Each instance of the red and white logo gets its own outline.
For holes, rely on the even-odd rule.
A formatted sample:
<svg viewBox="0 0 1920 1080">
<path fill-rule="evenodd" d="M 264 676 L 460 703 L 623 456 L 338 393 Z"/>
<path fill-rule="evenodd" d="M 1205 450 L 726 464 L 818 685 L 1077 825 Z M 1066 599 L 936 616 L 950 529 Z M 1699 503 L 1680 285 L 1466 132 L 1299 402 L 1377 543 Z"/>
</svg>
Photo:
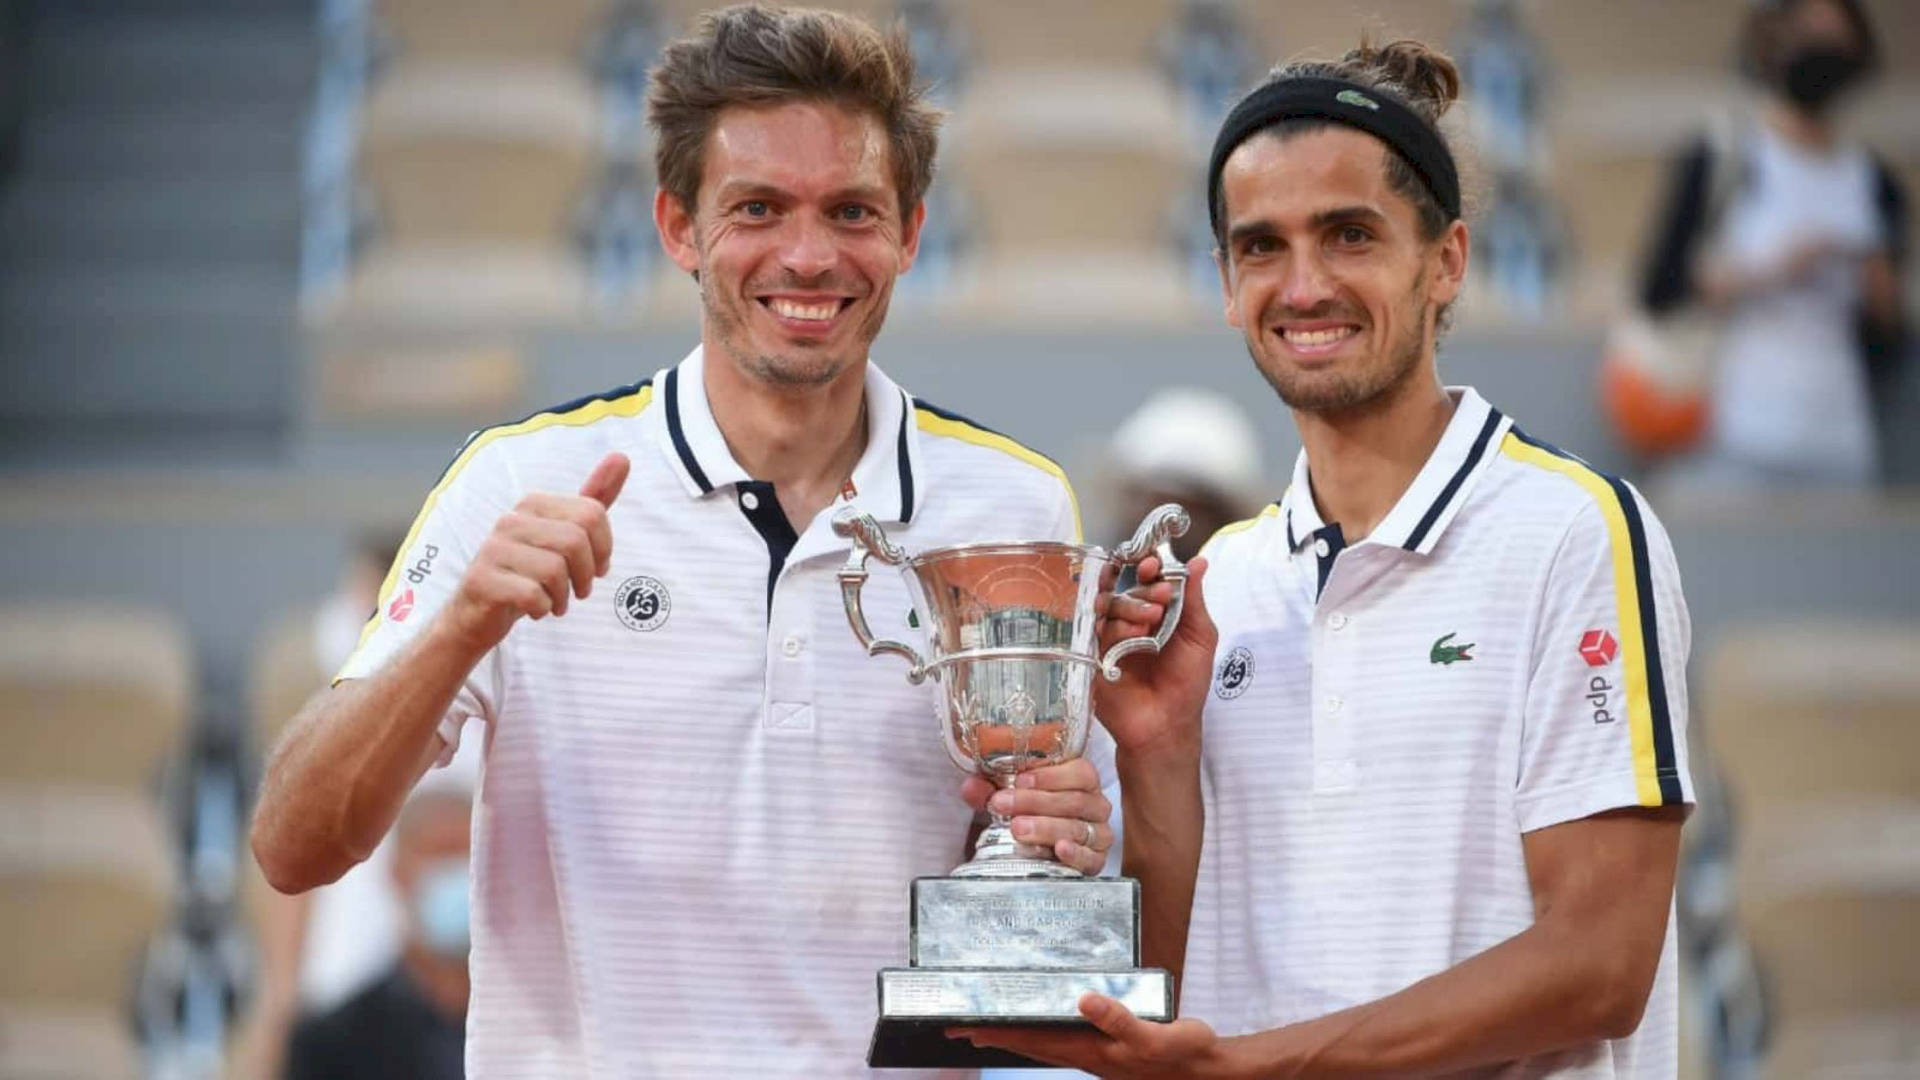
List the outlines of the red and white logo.
<svg viewBox="0 0 1920 1080">
<path fill-rule="evenodd" d="M 1603 629 L 1594 629 L 1584 632 L 1579 645 L 1579 653 L 1591 667 L 1600 667 L 1610 663 L 1615 659 L 1618 651 L 1618 643 L 1611 633 Z"/>
<path fill-rule="evenodd" d="M 415 601 L 415 595 L 413 589 L 408 589 L 392 600 L 387 609 L 387 615 L 393 622 L 404 622 L 413 609 Z"/>
</svg>

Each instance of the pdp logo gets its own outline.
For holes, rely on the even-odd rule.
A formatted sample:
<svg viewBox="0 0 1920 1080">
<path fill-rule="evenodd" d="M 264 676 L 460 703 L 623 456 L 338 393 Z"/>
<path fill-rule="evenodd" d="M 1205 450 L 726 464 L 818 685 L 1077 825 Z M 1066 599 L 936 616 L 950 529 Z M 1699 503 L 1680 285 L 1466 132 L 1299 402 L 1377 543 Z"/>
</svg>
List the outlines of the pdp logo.
<svg viewBox="0 0 1920 1080">
<path fill-rule="evenodd" d="M 671 609 L 670 597 L 664 585 L 656 579 L 646 576 L 635 576 L 624 581 L 615 594 L 616 613 L 623 624 L 634 631 L 652 631 L 667 622 Z"/>
<path fill-rule="evenodd" d="M 1214 689 L 1217 696 L 1224 700 L 1230 700 L 1243 694 L 1250 683 L 1254 668 L 1253 655 L 1244 647 L 1235 647 L 1222 663 L 1216 676 Z"/>
</svg>

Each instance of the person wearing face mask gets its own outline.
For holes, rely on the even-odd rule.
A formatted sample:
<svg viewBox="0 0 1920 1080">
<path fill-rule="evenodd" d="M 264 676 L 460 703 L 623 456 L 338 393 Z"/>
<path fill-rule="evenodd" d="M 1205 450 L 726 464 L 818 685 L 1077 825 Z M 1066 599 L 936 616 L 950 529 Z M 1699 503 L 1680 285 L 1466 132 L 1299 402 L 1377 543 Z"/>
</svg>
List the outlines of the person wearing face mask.
<svg viewBox="0 0 1920 1080">
<path fill-rule="evenodd" d="M 1761 0 L 1750 7 L 1741 42 L 1741 66 L 1761 97 L 1751 117 L 1699 139 L 1677 159 L 1655 241 L 1638 290 L 1646 310 L 1660 315 L 1697 302 L 1723 317 L 1712 358 L 1707 428 L 1695 455 L 1678 463 L 1666 479 L 1686 490 L 1768 490 L 1812 486 L 1865 487 L 1877 481 L 1879 452 L 1874 407 L 1900 353 L 1902 330 L 1900 267 L 1906 249 L 1905 196 L 1893 174 L 1866 149 L 1842 136 L 1837 109 L 1879 65 L 1876 35 L 1859 0 Z"/>
<path fill-rule="evenodd" d="M 459 1080 L 463 1075 L 464 1031 L 469 989 L 469 873 L 471 792 L 456 782 L 419 788 L 402 811 L 393 834 L 392 877 L 405 913 L 405 933 L 399 960 L 367 988 L 330 1011 L 311 1016 L 295 1028 L 286 1058 L 287 1080 Z"/>
</svg>

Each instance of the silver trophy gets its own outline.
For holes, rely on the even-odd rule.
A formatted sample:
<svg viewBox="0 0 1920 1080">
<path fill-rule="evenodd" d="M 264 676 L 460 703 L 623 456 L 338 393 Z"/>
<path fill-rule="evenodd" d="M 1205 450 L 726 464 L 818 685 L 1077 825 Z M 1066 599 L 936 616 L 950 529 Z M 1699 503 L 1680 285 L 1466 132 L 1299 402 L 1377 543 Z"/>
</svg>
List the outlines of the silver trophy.
<svg viewBox="0 0 1920 1080">
<path fill-rule="evenodd" d="M 1111 553 L 1097 546 L 1045 541 L 975 543 L 936 548 L 912 557 L 893 544 L 871 516 L 848 507 L 833 520 L 836 532 L 853 543 L 839 576 L 849 623 L 869 655 L 895 654 L 909 661 L 907 679 L 916 685 L 931 676 L 940 686 L 942 740 L 953 762 L 1008 789 L 1022 770 L 1081 756 L 1092 728 L 1094 675 L 1117 680 L 1123 656 L 1165 646 L 1180 619 L 1186 568 L 1171 552 L 1169 540 L 1185 533 L 1190 519 L 1181 507 L 1168 503 L 1149 513 L 1131 539 Z M 1088 878 L 1045 850 L 1016 843 L 1006 817 L 993 812 L 970 860 L 946 876 L 913 881 L 910 966 L 879 971 L 879 1015 L 867 1062 L 872 1067 L 944 1067 L 1029 1063 L 1025 1058 L 944 1038 L 951 1025 L 1083 1025 L 1076 1003 L 1089 990 L 1115 997 L 1144 1019 L 1172 1020 L 1172 985 L 1165 970 L 1139 968 L 1139 883 L 1129 878 Z M 1155 634 L 1098 646 L 1098 623 L 1123 570 L 1155 554 L 1174 593 Z M 874 638 L 861 606 L 869 558 L 901 568 L 925 639 L 924 652 L 904 642 Z"/>
</svg>

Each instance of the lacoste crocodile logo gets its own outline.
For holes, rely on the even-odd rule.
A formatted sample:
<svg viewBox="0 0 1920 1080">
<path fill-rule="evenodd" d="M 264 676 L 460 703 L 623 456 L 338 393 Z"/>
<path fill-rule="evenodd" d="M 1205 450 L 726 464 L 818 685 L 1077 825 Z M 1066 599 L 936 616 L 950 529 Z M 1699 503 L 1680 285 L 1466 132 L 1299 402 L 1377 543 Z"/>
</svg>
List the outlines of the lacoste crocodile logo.
<svg viewBox="0 0 1920 1080">
<path fill-rule="evenodd" d="M 1456 636 L 1456 632 L 1446 634 L 1434 643 L 1430 651 L 1430 663 L 1449 666 L 1458 661 L 1470 661 L 1475 658 L 1468 651 L 1477 646 L 1473 642 L 1459 645 L 1451 645 L 1447 643 Z"/>
</svg>

